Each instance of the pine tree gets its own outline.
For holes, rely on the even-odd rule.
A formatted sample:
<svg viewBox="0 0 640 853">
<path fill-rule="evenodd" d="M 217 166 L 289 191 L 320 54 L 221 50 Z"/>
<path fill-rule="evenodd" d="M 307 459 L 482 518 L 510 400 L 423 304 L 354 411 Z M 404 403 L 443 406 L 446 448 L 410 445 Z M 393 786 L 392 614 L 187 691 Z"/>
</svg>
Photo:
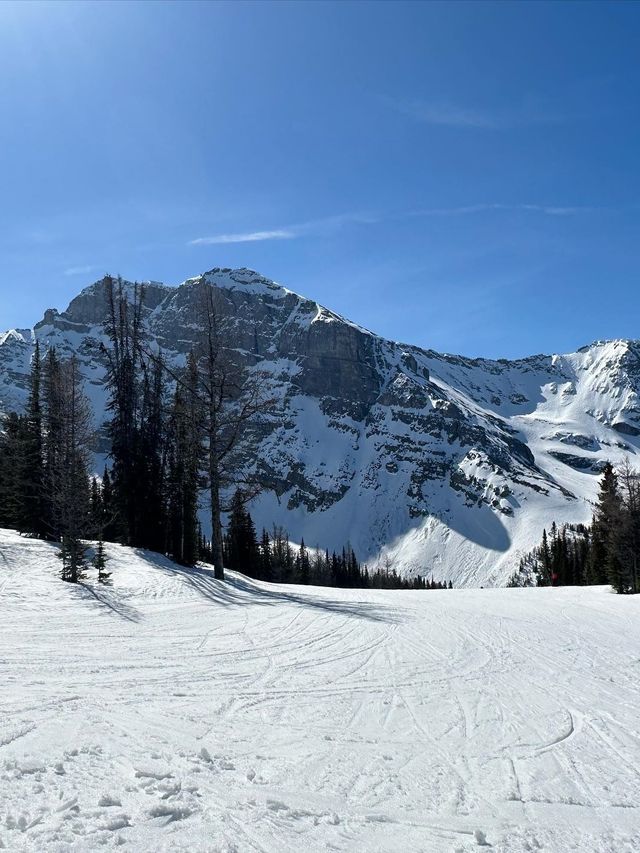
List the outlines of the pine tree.
<svg viewBox="0 0 640 853">
<path fill-rule="evenodd" d="M 77 583 L 83 581 L 86 576 L 86 545 L 75 535 L 64 534 L 62 538 L 61 550 L 59 555 L 62 562 L 62 569 L 61 576 L 62 580 L 72 583 Z"/>
<path fill-rule="evenodd" d="M 610 581 L 618 593 L 638 593 L 638 563 L 640 555 L 640 477 L 632 468 L 628 457 L 620 467 L 618 480 L 620 489 L 621 504 L 610 533 L 610 552 L 608 556 L 608 565 L 610 569 Z"/>
<path fill-rule="evenodd" d="M 601 480 L 598 501 L 594 514 L 593 525 L 593 546 L 594 558 L 601 558 L 603 562 L 602 566 L 594 566 L 594 573 L 605 574 L 607 580 L 615 589 L 619 590 L 621 586 L 621 568 L 618 550 L 615 546 L 614 539 L 617 532 L 622 510 L 622 503 L 619 489 L 618 476 L 609 462 L 603 472 Z"/>
<path fill-rule="evenodd" d="M 263 528 L 260 545 L 260 557 L 259 562 L 260 572 L 259 576 L 261 580 L 269 581 L 273 580 L 273 568 L 271 542 L 269 535 L 266 529 Z"/>
<path fill-rule="evenodd" d="M 19 523 L 22 501 L 21 497 L 24 442 L 26 419 L 11 411 L 0 423 L 0 527 L 17 528 Z"/>
<path fill-rule="evenodd" d="M 202 424 L 201 409 L 195 390 L 197 368 L 194 357 L 190 355 L 184 380 L 176 384 L 173 407 L 169 423 L 167 446 L 167 488 L 169 543 L 169 551 L 177 561 L 185 565 L 194 565 L 199 557 L 200 541 L 199 523 L 197 519 L 199 475 L 203 452 L 202 443 Z"/>
<path fill-rule="evenodd" d="M 110 584 L 111 572 L 106 571 L 107 558 L 106 555 L 103 541 L 101 537 L 97 543 L 95 555 L 93 561 L 93 566 L 97 571 L 97 579 L 100 584 Z"/>
<path fill-rule="evenodd" d="M 89 503 L 90 529 L 91 533 L 102 537 L 104 510 L 102 500 L 102 491 L 97 477 L 93 475 L 90 479 L 90 499 Z"/>
<path fill-rule="evenodd" d="M 45 391 L 45 453 L 46 461 L 43 479 L 46 490 L 46 518 L 49 535 L 61 540 L 62 578 L 73 583 L 83 579 L 86 566 L 86 549 L 81 540 L 91 528 L 90 501 L 90 482 L 88 473 L 89 447 L 93 434 L 91 409 L 83 390 L 83 382 L 76 357 L 61 363 L 53 353 L 47 360 Z"/>
<path fill-rule="evenodd" d="M 539 585 L 550 585 L 551 581 L 551 554 L 548 542 L 546 528 L 543 531 L 540 561 L 540 570 L 538 574 L 538 581 Z"/>
<path fill-rule="evenodd" d="M 105 465 L 103 473 L 101 487 L 101 502 L 102 510 L 101 525 L 99 531 L 105 541 L 117 541 L 117 526 L 116 511 L 114 506 L 113 491 L 109 469 Z"/>
<path fill-rule="evenodd" d="M 20 458 L 18 528 L 23 533 L 38 536 L 46 535 L 43 478 L 44 472 L 42 438 L 42 417 L 41 396 L 42 366 L 39 342 L 36 341 L 34 355 L 32 360 L 29 387 L 29 394 L 23 441 L 23 450 Z"/>
<path fill-rule="evenodd" d="M 298 583 L 305 584 L 310 584 L 310 559 L 304 542 L 304 538 L 302 538 L 299 550 L 298 563 Z"/>
<path fill-rule="evenodd" d="M 141 396 L 141 406 L 137 435 L 138 453 L 136 458 L 137 484 L 140 502 L 137 513 L 134 541 L 138 545 L 159 552 L 164 552 L 166 543 L 165 512 L 165 427 L 164 418 L 165 376 L 162 355 L 158 354 L 149 365 L 144 360 L 140 360 L 141 380 L 139 392 Z"/>
<path fill-rule="evenodd" d="M 237 489 L 233 497 L 232 501 L 228 527 L 228 564 L 231 569 L 242 572 L 250 576 L 258 576 L 260 568 L 260 560 L 254 525 L 250 515 L 244 505 L 245 498 L 241 490 Z"/>
<path fill-rule="evenodd" d="M 142 405 L 141 382 L 141 345 L 143 289 L 135 285 L 132 302 L 127 298 L 121 278 L 115 283 L 109 275 L 105 279 L 108 316 L 105 331 L 111 344 L 103 350 L 107 360 L 106 382 L 109 393 L 107 409 L 111 414 L 108 431 L 111 442 L 113 505 L 118 539 L 125 545 L 146 545 L 140 527 L 140 513 L 143 501 L 140 488 L 144 485 L 141 468 L 145 463 L 141 456 L 141 430 L 140 421 Z"/>
</svg>

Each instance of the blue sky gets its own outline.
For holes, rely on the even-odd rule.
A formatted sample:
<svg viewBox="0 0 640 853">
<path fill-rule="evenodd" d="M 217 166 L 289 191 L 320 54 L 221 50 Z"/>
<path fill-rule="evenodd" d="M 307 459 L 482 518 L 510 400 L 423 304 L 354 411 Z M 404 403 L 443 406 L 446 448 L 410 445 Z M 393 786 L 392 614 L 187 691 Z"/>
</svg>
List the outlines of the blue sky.
<svg viewBox="0 0 640 853">
<path fill-rule="evenodd" d="M 49 306 L 64 308 L 71 296 L 104 273 L 175 283 L 214 266 L 249 266 L 387 336 L 446 351 L 495 357 L 570 350 L 599 337 L 640 337 L 640 4 L 634 3 L 160 3 L 1 3 L 0 18 L 0 328 L 32 325 Z"/>
</svg>

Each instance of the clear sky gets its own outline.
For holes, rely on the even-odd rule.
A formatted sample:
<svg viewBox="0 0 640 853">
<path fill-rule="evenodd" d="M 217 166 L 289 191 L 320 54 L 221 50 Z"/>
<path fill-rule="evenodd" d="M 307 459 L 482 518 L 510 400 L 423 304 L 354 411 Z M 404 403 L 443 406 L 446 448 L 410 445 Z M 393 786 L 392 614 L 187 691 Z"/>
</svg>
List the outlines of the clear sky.
<svg viewBox="0 0 640 853">
<path fill-rule="evenodd" d="M 0 328 L 31 326 L 47 307 L 65 308 L 69 298 L 105 272 L 175 284 L 214 266 L 249 266 L 384 335 L 445 351 L 496 357 L 573 349 L 596 338 L 640 336 L 640 3 L 366 3 L 205 3 L 146 3 L 0 3 Z"/>
</svg>

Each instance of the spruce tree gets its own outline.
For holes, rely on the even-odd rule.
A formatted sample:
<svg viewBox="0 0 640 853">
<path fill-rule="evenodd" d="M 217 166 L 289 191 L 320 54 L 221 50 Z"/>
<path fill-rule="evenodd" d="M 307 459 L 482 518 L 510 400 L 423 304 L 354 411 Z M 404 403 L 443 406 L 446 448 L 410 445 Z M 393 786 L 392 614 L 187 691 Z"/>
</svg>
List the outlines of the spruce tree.
<svg viewBox="0 0 640 853">
<path fill-rule="evenodd" d="M 18 528 L 22 505 L 22 479 L 25 425 L 26 419 L 11 411 L 2 421 L 0 425 L 0 526 L 10 528 Z"/>
<path fill-rule="evenodd" d="M 254 525 L 250 515 L 244 504 L 245 498 L 241 490 L 237 489 L 233 496 L 228 527 L 228 564 L 230 568 L 254 577 L 259 575 L 260 567 L 260 560 Z"/>
<path fill-rule="evenodd" d="M 102 511 L 100 532 L 104 541 L 117 541 L 118 528 L 113 496 L 113 491 L 109 469 L 105 465 L 103 473 L 101 487 L 101 505 Z"/>
<path fill-rule="evenodd" d="M 86 555 L 86 547 L 82 541 L 76 536 L 72 534 L 66 534 L 62 536 L 61 544 L 61 548 L 59 556 L 62 561 L 62 567 L 61 576 L 62 580 L 72 583 L 77 583 L 83 581 L 86 577 L 86 570 L 87 566 Z"/>
<path fill-rule="evenodd" d="M 201 535 L 198 519 L 198 496 L 200 467 L 202 459 L 202 427 L 201 408 L 195 390 L 197 368 L 194 357 L 190 354 L 184 379 L 177 381 L 167 437 L 167 475 L 168 549 L 176 561 L 186 565 L 195 565 L 199 556 Z"/>
<path fill-rule="evenodd" d="M 628 458 L 620 466 L 618 481 L 620 489 L 621 506 L 612 528 L 610 538 L 611 551 L 608 562 L 610 569 L 610 581 L 618 593 L 638 593 L 638 565 L 640 554 L 640 484 L 639 475 L 634 471 Z"/>
<path fill-rule="evenodd" d="M 119 540 L 124 544 L 140 546 L 146 544 L 140 530 L 140 515 L 143 500 L 142 491 L 144 484 L 141 468 L 146 464 L 141 455 L 141 357 L 142 310 L 144 290 L 135 285 L 131 301 L 127 298 L 121 278 L 116 282 L 108 275 L 104 280 L 109 315 L 104 329 L 111 345 L 102 349 L 107 359 L 106 383 L 109 393 L 107 409 L 112 416 L 107 427 L 111 445 L 114 522 Z"/>
<path fill-rule="evenodd" d="M 260 545 L 260 559 L 259 563 L 260 569 L 260 579 L 267 581 L 273 580 L 273 567 L 271 545 L 271 541 L 268 533 L 266 529 L 263 528 Z"/>
<path fill-rule="evenodd" d="M 38 536 L 46 535 L 44 492 L 43 480 L 44 472 L 42 439 L 43 435 L 41 397 L 42 367 L 39 342 L 37 340 L 31 364 L 28 399 L 23 442 L 23 449 L 20 457 L 18 527 L 21 533 Z"/>
<path fill-rule="evenodd" d="M 93 566 L 97 571 L 97 579 L 100 584 L 110 584 L 111 572 L 106 572 L 107 559 L 102 538 L 100 538 L 97 543 L 95 555 L 93 561 Z"/>
</svg>

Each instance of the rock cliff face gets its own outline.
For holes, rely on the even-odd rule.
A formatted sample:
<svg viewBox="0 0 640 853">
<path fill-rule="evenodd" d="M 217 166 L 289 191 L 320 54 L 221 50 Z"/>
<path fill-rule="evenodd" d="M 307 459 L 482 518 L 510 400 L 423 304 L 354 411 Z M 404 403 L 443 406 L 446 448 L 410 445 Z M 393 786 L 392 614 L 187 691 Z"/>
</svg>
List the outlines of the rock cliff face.
<svg viewBox="0 0 640 853">
<path fill-rule="evenodd" d="M 256 464 L 271 485 L 251 509 L 257 525 L 283 524 L 295 540 L 332 549 L 350 541 L 363 560 L 389 562 L 405 573 L 431 573 L 460 585 L 503 583 L 551 520 L 587 521 L 597 489 L 597 474 L 607 458 L 616 461 L 640 447 L 640 343 L 633 341 L 598 342 L 573 354 L 493 361 L 444 355 L 383 339 L 250 270 L 214 269 L 175 288 L 152 282 L 145 285 L 145 332 L 178 364 L 186 357 L 202 326 L 203 293 L 212 288 L 221 332 L 242 363 L 267 373 L 278 408 L 263 436 Z M 106 285 L 102 280 L 83 290 L 62 314 L 50 309 L 32 330 L 16 330 L 0 335 L 0 409 L 23 407 L 34 340 L 65 353 L 75 352 L 81 362 L 99 426 L 104 418 L 103 364 L 99 346 L 106 314 Z M 98 439 L 96 453 L 107 452 L 104 436 Z"/>
</svg>

